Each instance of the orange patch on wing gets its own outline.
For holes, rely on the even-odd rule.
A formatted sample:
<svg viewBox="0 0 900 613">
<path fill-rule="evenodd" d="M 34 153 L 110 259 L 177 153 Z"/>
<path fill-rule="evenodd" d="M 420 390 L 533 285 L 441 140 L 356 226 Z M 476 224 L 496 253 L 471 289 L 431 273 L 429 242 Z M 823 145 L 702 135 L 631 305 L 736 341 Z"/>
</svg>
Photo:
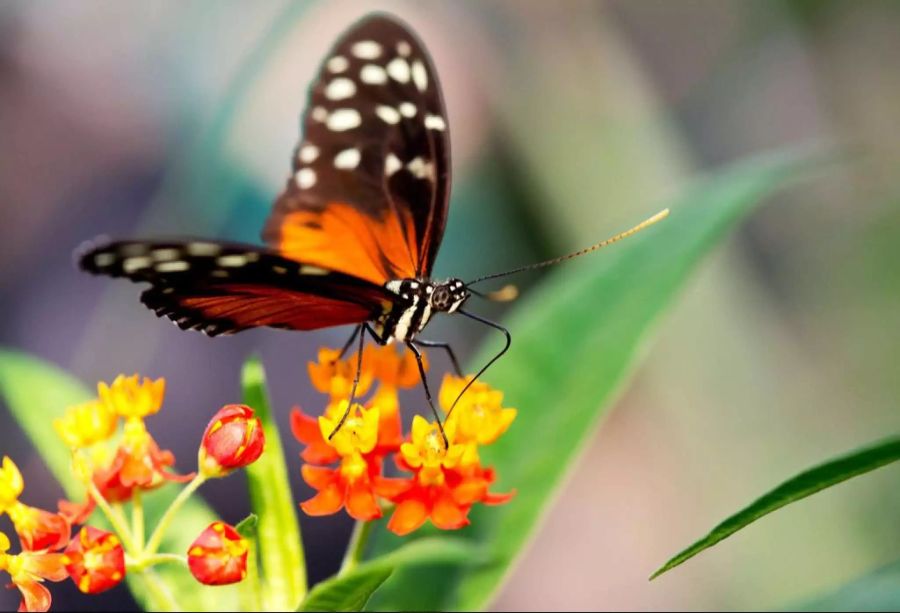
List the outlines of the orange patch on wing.
<svg viewBox="0 0 900 613">
<path fill-rule="evenodd" d="M 388 280 L 415 277 L 418 257 L 413 220 L 407 215 L 402 220 L 399 212 L 392 212 L 382 220 L 376 220 L 346 203 L 329 203 L 322 211 L 301 210 L 287 214 L 282 222 L 278 247 L 282 255 L 294 260 L 351 275 L 382 285 Z"/>
</svg>

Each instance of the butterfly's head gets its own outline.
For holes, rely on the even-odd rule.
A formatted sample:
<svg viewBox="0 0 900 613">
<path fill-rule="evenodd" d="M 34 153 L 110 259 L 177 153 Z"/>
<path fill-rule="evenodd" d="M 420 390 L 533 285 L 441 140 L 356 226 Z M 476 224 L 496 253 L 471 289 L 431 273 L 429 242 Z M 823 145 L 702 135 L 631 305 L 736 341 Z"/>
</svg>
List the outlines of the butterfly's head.
<svg viewBox="0 0 900 613">
<path fill-rule="evenodd" d="M 458 279 L 452 278 L 443 282 L 434 284 L 431 292 L 429 296 L 429 301 L 431 308 L 435 311 L 453 313 L 469 298 L 470 292 L 463 282 Z"/>
</svg>

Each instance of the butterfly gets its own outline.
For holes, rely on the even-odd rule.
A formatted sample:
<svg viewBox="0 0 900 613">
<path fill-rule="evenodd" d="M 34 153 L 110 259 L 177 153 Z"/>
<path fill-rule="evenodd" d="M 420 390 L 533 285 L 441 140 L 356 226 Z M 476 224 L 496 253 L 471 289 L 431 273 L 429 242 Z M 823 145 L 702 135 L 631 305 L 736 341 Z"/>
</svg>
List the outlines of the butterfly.
<svg viewBox="0 0 900 613">
<path fill-rule="evenodd" d="M 446 227 L 451 181 L 450 148 L 447 114 L 434 64 L 418 37 L 396 17 L 378 13 L 363 18 L 341 35 L 323 60 L 309 92 L 301 138 L 294 151 L 291 174 L 262 231 L 263 246 L 204 240 L 119 241 L 88 244 L 76 256 L 79 267 L 87 272 L 149 283 L 140 302 L 183 329 L 196 329 L 212 337 L 263 326 L 295 330 L 311 330 L 350 324 L 356 326 L 341 355 L 359 338 L 359 360 L 366 334 L 380 344 L 404 342 L 416 357 L 427 400 L 440 426 L 422 363 L 421 346 L 445 349 L 459 375 L 459 364 L 450 345 L 418 338 L 436 313 L 461 314 L 503 332 L 506 342 L 502 350 L 469 381 L 469 385 L 510 348 L 511 336 L 505 328 L 463 308 L 473 294 L 498 301 L 515 297 L 512 285 L 498 292 L 482 293 L 472 288 L 472 284 L 575 257 L 635 232 L 657 219 L 649 220 L 627 232 L 567 256 L 466 282 L 456 278 L 435 281 L 430 274 Z"/>
</svg>

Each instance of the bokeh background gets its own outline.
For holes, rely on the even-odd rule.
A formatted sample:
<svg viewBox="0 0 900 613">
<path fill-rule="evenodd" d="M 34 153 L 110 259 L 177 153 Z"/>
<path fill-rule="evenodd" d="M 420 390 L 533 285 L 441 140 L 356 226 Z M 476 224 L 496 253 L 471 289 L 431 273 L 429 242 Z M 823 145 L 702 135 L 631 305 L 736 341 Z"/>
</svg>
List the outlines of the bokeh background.
<svg viewBox="0 0 900 613">
<path fill-rule="evenodd" d="M 148 1 L 143 3 L 19 1 L 0 2 L 0 343 L 51 360 L 89 383 L 136 371 L 169 380 L 166 407 L 149 425 L 188 471 L 204 424 L 220 405 L 237 400 L 239 364 L 253 351 L 262 354 L 283 424 L 293 404 L 319 411 L 322 401 L 306 382 L 305 364 L 321 345 L 342 343 L 345 329 L 307 334 L 258 330 L 219 340 L 180 331 L 139 306 L 137 286 L 80 275 L 71 264 L 72 249 L 93 236 L 196 235 L 255 241 L 272 199 L 286 179 L 309 79 L 334 37 L 354 19 L 375 8 L 391 10 L 414 26 L 434 54 L 449 107 L 455 177 L 450 219 L 436 274 L 468 277 L 572 250 L 630 225 L 666 204 L 696 175 L 750 153 L 813 142 L 844 151 L 844 158 L 770 203 L 707 261 L 660 327 L 643 364 L 570 479 L 495 605 L 496 609 L 759 609 L 798 606 L 900 556 L 900 473 L 891 467 L 779 512 L 651 584 L 645 578 L 664 560 L 760 493 L 804 467 L 898 430 L 900 343 L 900 6 L 897 2 L 700 0 L 421 2 Z M 52 507 L 61 493 L 4 409 L 0 417 L 0 452 L 14 457 L 26 473 L 26 502 Z M 313 580 L 335 571 L 351 524 L 345 517 L 302 519 Z M 134 606 L 124 587 L 86 599 L 69 583 L 53 586 L 56 609 L 110 610 Z M 204 496 L 230 521 L 248 512 L 241 480 L 235 477 L 204 487 Z M 471 355 L 481 333 L 460 321 L 433 324 L 432 337 L 453 339 L 462 355 Z M 296 459 L 293 484 L 298 500 L 308 496 Z M 14 609 L 16 593 L 0 593 L 0 608 Z M 502 308 L 486 304 L 483 312 L 502 318 Z"/>
</svg>

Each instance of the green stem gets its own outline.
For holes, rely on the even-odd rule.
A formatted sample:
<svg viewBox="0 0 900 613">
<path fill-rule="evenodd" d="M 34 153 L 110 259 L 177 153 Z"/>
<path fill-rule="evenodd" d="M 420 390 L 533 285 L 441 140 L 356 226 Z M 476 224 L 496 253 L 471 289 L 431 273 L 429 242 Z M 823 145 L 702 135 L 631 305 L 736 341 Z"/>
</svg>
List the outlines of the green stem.
<svg viewBox="0 0 900 613">
<path fill-rule="evenodd" d="M 202 473 L 198 473 L 194 478 L 179 494 L 173 501 L 160 520 L 147 542 L 145 550 L 147 555 L 155 554 L 169 525 L 180 508 L 201 485 L 206 481 L 206 477 Z"/>
<path fill-rule="evenodd" d="M 143 580 L 144 585 L 151 600 L 154 604 L 152 609 L 158 611 L 177 611 L 182 610 L 180 606 L 168 588 L 158 575 L 153 570 L 148 568 L 137 573 Z"/>
<path fill-rule="evenodd" d="M 130 557 L 126 557 L 126 565 L 128 572 L 141 572 L 152 566 L 165 563 L 175 563 L 183 565 L 187 565 L 187 559 L 185 555 L 170 553 L 159 553 L 151 555 L 144 555 L 136 559 Z"/>
<path fill-rule="evenodd" d="M 368 540 L 374 525 L 374 521 L 357 521 L 353 529 L 348 546 L 339 571 L 337 576 L 341 576 L 353 570 L 362 560 Z"/>
<path fill-rule="evenodd" d="M 132 531 L 136 549 L 136 555 L 141 555 L 145 542 L 145 530 L 144 513 L 140 490 L 136 488 L 133 493 L 132 500 Z"/>
<path fill-rule="evenodd" d="M 88 479 L 86 485 L 88 493 L 107 518 L 113 528 L 117 533 L 127 552 L 133 553 L 135 548 L 131 532 L 124 517 L 121 513 L 116 513 L 94 483 L 92 479 Z"/>
</svg>

